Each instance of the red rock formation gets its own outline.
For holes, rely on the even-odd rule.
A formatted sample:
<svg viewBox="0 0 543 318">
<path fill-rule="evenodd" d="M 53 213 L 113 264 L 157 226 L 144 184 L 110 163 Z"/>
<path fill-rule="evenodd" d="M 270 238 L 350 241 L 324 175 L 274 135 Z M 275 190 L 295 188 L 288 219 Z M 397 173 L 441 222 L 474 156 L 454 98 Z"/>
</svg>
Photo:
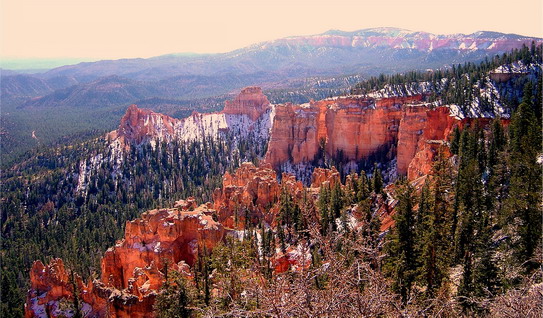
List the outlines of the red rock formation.
<svg viewBox="0 0 543 318">
<path fill-rule="evenodd" d="M 319 108 L 313 105 L 306 107 L 302 107 L 288 103 L 288 104 L 276 106 L 274 121 L 266 155 L 266 161 L 276 168 L 281 164 L 290 160 L 294 163 L 307 162 L 313 159 L 319 148 L 319 128 L 326 128 L 325 124 L 319 122 L 324 121 Z"/>
<path fill-rule="evenodd" d="M 422 136 L 424 128 L 426 127 L 427 119 L 427 114 L 428 108 L 426 107 L 412 106 L 414 107 L 405 107 L 399 126 L 397 152 L 397 169 L 399 173 L 404 174 L 407 172 L 409 164 L 416 154 L 419 140 Z"/>
<path fill-rule="evenodd" d="M 385 98 L 376 100 L 350 96 L 324 100 L 300 106 L 289 104 L 277 106 L 275 118 L 265 160 L 275 168 L 288 161 L 294 164 L 312 161 L 323 149 L 326 156 L 337 156 L 340 151 L 346 160 L 360 160 L 380 151 L 387 151 L 397 156 L 397 166 L 399 174 L 407 174 L 410 180 L 428 173 L 439 144 L 443 144 L 458 120 L 451 116 L 447 107 L 430 109 L 427 104 L 421 103 L 422 96 L 417 96 Z"/>
<path fill-rule="evenodd" d="M 120 138 L 127 143 L 133 142 L 134 143 L 139 144 L 146 140 L 157 138 L 166 138 L 168 141 L 174 134 L 174 126 L 177 124 L 178 120 L 163 114 L 157 113 L 147 109 L 141 109 L 133 104 L 127 110 L 122 119 L 116 134 L 112 134 L 113 137 Z"/>
<path fill-rule="evenodd" d="M 346 160 L 359 160 L 379 151 L 393 150 L 398 142 L 398 165 L 400 173 L 405 174 L 410 161 L 415 155 L 420 135 L 426 124 L 428 107 L 420 103 L 423 97 L 419 95 L 414 96 L 386 98 L 376 100 L 352 96 L 333 99 L 328 99 L 300 106 L 289 104 L 277 106 L 271 135 L 265 160 L 276 168 L 288 161 L 294 164 L 312 161 L 322 149 L 327 156 L 336 156 L 340 150 Z M 416 107 L 413 103 L 419 103 Z"/>
<path fill-rule="evenodd" d="M 207 205 L 203 205 L 193 210 L 189 211 L 178 209 L 162 209 L 146 212 L 138 219 L 127 222 L 124 239 L 111 248 L 107 250 L 102 260 L 102 276 L 101 280 L 106 286 L 121 289 L 127 288 L 133 293 L 145 294 L 149 291 L 157 290 L 162 282 L 161 271 L 165 262 L 169 262 L 173 269 L 177 270 L 185 264 L 192 265 L 197 257 L 198 249 L 205 245 L 209 251 L 223 238 L 225 232 L 222 224 L 213 220 L 212 216 L 215 212 Z"/>
<path fill-rule="evenodd" d="M 327 137 L 326 152 L 331 156 L 335 156 L 338 151 L 343 151 L 343 156 L 350 160 L 359 160 L 367 157 L 376 152 L 387 148 L 394 144 L 397 137 L 397 132 L 399 121 L 401 117 L 401 110 L 397 101 L 392 101 L 381 106 L 376 105 L 375 108 L 367 108 L 370 102 L 364 99 L 363 100 L 346 98 L 342 103 L 336 103 L 329 105 L 326 119 Z"/>
<path fill-rule="evenodd" d="M 320 188 L 324 183 L 329 184 L 332 188 L 336 183 L 340 182 L 340 175 L 336 168 L 332 166 L 332 169 L 315 168 L 312 175 L 311 188 Z"/>
<path fill-rule="evenodd" d="M 152 140 L 157 139 L 169 141 L 176 137 L 183 139 L 187 134 L 193 139 L 205 134 L 216 133 L 227 130 L 236 123 L 235 119 L 226 120 L 224 114 L 237 115 L 247 115 L 252 121 L 256 121 L 259 117 L 271 108 L 271 105 L 267 98 L 259 87 L 247 87 L 241 91 L 239 95 L 232 101 L 226 101 L 224 110 L 220 113 L 202 114 L 195 112 L 189 117 L 184 119 L 178 119 L 146 109 L 141 109 L 134 105 L 129 106 L 125 114 L 122 118 L 118 129 L 108 134 L 108 138 L 111 140 L 119 139 L 123 145 L 138 144 Z"/>
<path fill-rule="evenodd" d="M 153 317 L 153 306 L 157 292 L 164 280 L 163 272 L 165 263 L 169 263 L 169 268 L 184 273 L 188 273 L 189 265 L 193 264 L 198 254 L 198 249 L 204 246 L 210 251 L 225 236 L 225 229 L 221 224 L 213 220 L 214 211 L 206 204 L 194 209 L 194 200 L 189 199 L 177 202 L 178 208 L 154 210 L 145 213 L 138 219 L 127 222 L 124 239 L 120 241 L 113 247 L 107 250 L 102 260 L 102 281 L 89 282 L 86 286 L 77 275 L 75 279 L 79 296 L 83 306 L 82 311 L 88 315 L 102 317 Z M 58 308 L 61 301 L 73 301 L 73 288 L 66 270 L 61 260 L 56 258 L 46 267 L 39 261 L 35 262 L 31 270 L 31 288 L 28 294 L 25 317 L 43 316 L 47 311 L 52 318 L 64 314 Z"/>
<path fill-rule="evenodd" d="M 246 114 L 254 121 L 257 119 L 270 108 L 270 103 L 266 96 L 262 92 L 261 87 L 248 87 L 243 89 L 237 97 L 232 101 L 226 101 L 224 110 L 222 112 L 225 114 Z"/>
<path fill-rule="evenodd" d="M 376 107 L 391 107 L 395 106 L 399 107 L 404 105 L 406 104 L 410 104 L 417 103 L 422 101 L 423 97 L 422 95 L 414 95 L 412 96 L 397 96 L 377 99 L 375 102 Z"/>
<path fill-rule="evenodd" d="M 426 122 L 422 131 L 422 135 L 417 144 L 416 152 L 409 164 L 407 174 L 409 180 L 413 180 L 430 173 L 435 156 L 438 150 L 442 145 L 446 145 L 447 139 L 455 125 L 459 123 L 457 119 L 451 116 L 448 107 L 438 107 L 437 109 L 426 111 Z M 444 149 L 448 149 L 446 146 Z"/>
<path fill-rule="evenodd" d="M 290 161 L 294 164 L 312 161 L 323 146 L 327 156 L 334 155 L 339 151 L 343 151 L 345 158 L 355 160 L 363 158 L 393 143 L 397 134 L 397 128 L 400 117 L 400 109 L 397 105 L 400 99 L 389 102 L 374 108 L 375 100 L 357 97 L 342 97 L 335 99 L 327 99 L 300 106 L 289 104 L 277 106 L 271 135 L 266 156 L 266 161 L 276 168 L 286 161 Z"/>
<path fill-rule="evenodd" d="M 42 315 L 58 315 L 60 312 L 58 307 L 60 299 L 72 299 L 73 288 L 70 282 L 68 274 L 61 259 L 54 259 L 47 267 L 40 261 L 36 261 L 33 265 L 30 271 L 30 291 L 27 297 L 27 301 L 25 313 L 25 317 L 36 317 Z M 77 282 L 80 288 L 83 285 L 78 275 Z"/>
<path fill-rule="evenodd" d="M 275 172 L 270 165 L 263 165 L 257 168 L 253 163 L 246 162 L 241 165 L 234 174 L 226 173 L 223 178 L 223 185 L 222 189 L 216 189 L 213 195 L 214 207 L 217 210 L 220 222 L 226 226 L 238 228 L 244 226 L 247 215 L 254 221 L 263 219 L 270 225 L 273 221 L 274 214 L 270 213 L 269 208 L 278 201 L 280 190 L 280 186 Z"/>
</svg>

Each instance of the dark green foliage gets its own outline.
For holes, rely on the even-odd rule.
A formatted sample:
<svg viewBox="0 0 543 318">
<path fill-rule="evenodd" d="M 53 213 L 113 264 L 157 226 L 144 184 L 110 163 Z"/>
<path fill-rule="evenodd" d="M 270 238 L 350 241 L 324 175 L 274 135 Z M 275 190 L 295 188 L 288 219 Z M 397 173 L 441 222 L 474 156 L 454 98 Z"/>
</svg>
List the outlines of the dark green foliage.
<svg viewBox="0 0 543 318">
<path fill-rule="evenodd" d="M 81 306 L 79 298 L 79 293 L 80 291 L 78 290 L 75 278 L 75 274 L 73 270 L 70 273 L 70 283 L 72 287 L 73 301 L 73 306 L 74 312 L 73 317 L 76 318 L 81 318 L 83 317 L 81 311 Z"/>
<path fill-rule="evenodd" d="M 385 253 L 390 256 L 387 257 L 383 268 L 384 273 L 393 278 L 393 289 L 400 294 L 403 303 L 406 303 L 416 276 L 417 263 L 417 256 L 415 253 L 415 242 L 416 238 L 415 225 L 415 217 L 413 209 L 413 189 L 410 184 L 406 183 L 399 186 L 397 195 L 398 201 L 397 211 L 394 217 L 395 222 L 395 226 L 388 235 Z"/>
<path fill-rule="evenodd" d="M 319 198 L 318 203 L 318 208 L 320 212 L 320 216 L 321 234 L 326 235 L 329 231 L 330 223 L 333 221 L 331 217 L 330 201 L 331 191 L 329 185 L 325 185 L 320 188 Z"/>
<path fill-rule="evenodd" d="M 450 145 L 450 149 L 452 154 L 458 154 L 459 149 L 460 137 L 460 131 L 458 127 L 459 126 L 455 126 L 453 133 L 452 139 Z"/>
<path fill-rule="evenodd" d="M 527 85 L 523 101 L 513 115 L 509 129 L 510 133 L 510 167 L 511 171 L 509 191 L 509 197 L 505 203 L 502 219 L 509 223 L 519 221 L 518 232 L 520 239 L 517 250 L 519 260 L 526 261 L 525 265 L 529 268 L 534 268 L 538 265 L 531 259 L 537 246 L 541 240 L 541 220 L 543 216 L 541 209 L 540 202 L 542 185 L 541 184 L 542 174 L 541 165 L 536 161 L 541 150 L 541 126 L 533 110 L 531 87 Z"/>
<path fill-rule="evenodd" d="M 332 188 L 330 198 L 330 215 L 331 219 L 335 220 L 341 216 L 341 211 L 344 205 L 343 198 L 344 198 L 344 194 L 339 183 L 340 182 L 336 182 Z M 335 222 L 333 222 L 334 224 L 335 226 Z"/>
<path fill-rule="evenodd" d="M 302 213 L 300 207 L 295 203 L 289 190 L 285 186 L 282 190 L 280 200 L 280 208 L 279 213 L 281 224 L 286 226 L 296 231 L 300 231 L 304 229 L 304 222 Z"/>
<path fill-rule="evenodd" d="M 381 171 L 378 167 L 377 164 L 375 164 L 372 177 L 372 189 L 376 194 L 381 193 L 383 185 L 383 179 Z"/>
<path fill-rule="evenodd" d="M 2 269 L 1 273 L 2 275 L 1 280 L 0 297 L 2 301 L 0 305 L 0 316 L 8 318 L 22 318 L 24 315 L 23 309 L 21 305 L 21 296 L 19 292 L 17 283 L 14 276 L 14 272 Z"/>
<path fill-rule="evenodd" d="M 186 280 L 178 273 L 174 271 L 167 271 L 169 276 L 168 277 L 162 286 L 156 299 L 154 307 L 158 318 L 186 318 L 191 317 L 192 310 L 189 307 L 192 301 Z"/>
<path fill-rule="evenodd" d="M 450 232 L 451 227 L 450 212 L 452 197 L 452 181 L 451 179 L 452 171 L 441 150 L 433 168 L 434 172 L 429 199 L 429 210 L 427 215 L 423 221 L 423 230 L 418 242 L 418 249 L 421 253 L 420 258 L 420 267 L 419 272 L 421 284 L 426 287 L 426 292 L 427 296 L 431 297 L 435 296 L 436 292 L 442 287 L 448 276 L 448 267 L 451 259 Z"/>
<path fill-rule="evenodd" d="M 474 100 L 478 100 L 480 109 L 485 112 L 493 112 L 492 106 L 492 100 L 499 97 L 493 95 L 489 96 L 481 94 L 480 88 L 484 86 L 489 72 L 500 66 L 520 61 L 527 65 L 534 63 L 541 63 L 543 54 L 543 45 L 534 45 L 533 49 L 526 46 L 520 49 L 516 49 L 507 54 L 488 59 L 478 64 L 469 62 L 462 65 L 455 65 L 451 68 L 436 70 L 432 72 L 412 71 L 401 74 L 387 75 L 382 74 L 376 77 L 372 77 L 354 86 L 350 92 L 354 94 L 365 94 L 389 86 L 393 86 L 399 91 L 407 92 L 406 85 L 411 90 L 421 88 L 423 81 L 431 93 L 427 98 L 430 101 L 440 100 L 445 104 L 456 104 L 465 112 Z M 510 106 L 512 110 L 518 105 L 520 96 L 512 93 L 509 85 L 513 84 L 517 86 L 530 80 L 526 78 L 514 78 L 508 83 L 495 83 L 496 88 L 500 91 L 501 103 Z M 536 77 L 540 78 L 542 74 L 540 69 L 536 68 Z M 537 113 L 541 115 L 541 106 Z"/>
<path fill-rule="evenodd" d="M 358 183 L 356 195 L 356 198 L 358 202 L 362 201 L 368 198 L 369 195 L 371 191 L 370 188 L 369 181 L 365 172 L 361 171 L 358 179 Z"/>
</svg>

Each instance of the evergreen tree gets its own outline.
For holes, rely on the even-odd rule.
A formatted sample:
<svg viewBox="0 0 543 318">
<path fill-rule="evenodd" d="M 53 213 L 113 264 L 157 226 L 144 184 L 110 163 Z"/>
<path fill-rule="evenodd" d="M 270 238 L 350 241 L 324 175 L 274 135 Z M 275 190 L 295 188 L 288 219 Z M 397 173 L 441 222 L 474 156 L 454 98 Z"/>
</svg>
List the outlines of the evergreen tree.
<svg viewBox="0 0 543 318">
<path fill-rule="evenodd" d="M 398 206 L 396 214 L 394 215 L 395 225 L 388 236 L 386 252 L 387 256 L 383 270 L 394 280 L 393 289 L 399 292 L 404 304 L 407 302 L 410 291 L 416 276 L 415 273 L 417 267 L 416 263 L 415 246 L 415 217 L 413 211 L 413 187 L 407 182 L 400 186 L 398 190 Z"/>
<path fill-rule="evenodd" d="M 192 310 L 189 307 L 191 300 L 186 281 L 180 274 L 175 271 L 170 271 L 168 280 L 166 280 L 160 290 L 155 302 L 154 309 L 156 310 L 158 318 L 190 318 Z"/>
<path fill-rule="evenodd" d="M 360 202 L 368 198 L 369 195 L 371 191 L 370 186 L 367 175 L 366 175 L 365 171 L 361 170 L 358 180 L 357 193 L 356 197 L 358 202 Z"/>
<path fill-rule="evenodd" d="M 381 172 L 382 171 L 378 168 L 377 164 L 375 164 L 372 179 L 372 185 L 373 191 L 377 194 L 381 193 L 383 185 L 383 178 Z"/>
<path fill-rule="evenodd" d="M 15 278 L 13 276 L 12 272 L 7 271 L 3 269 L 1 270 L 2 278 L 0 292 L 0 298 L 2 299 L 2 303 L 0 305 L 0 316 L 8 318 L 16 318 L 23 317 L 23 301 L 20 296 Z"/>
<path fill-rule="evenodd" d="M 506 223 L 516 224 L 515 220 L 519 220 L 518 232 L 520 236 L 520 243 L 516 248 L 518 259 L 530 269 L 537 267 L 537 263 L 531 260 L 541 236 L 541 221 L 543 214 L 540 203 L 542 171 L 540 166 L 537 162 L 537 158 L 541 149 L 541 129 L 533 110 L 532 102 L 531 85 L 526 85 L 523 101 L 513 115 L 510 127 L 510 159 L 511 173 L 509 195 L 504 211 Z"/>
<path fill-rule="evenodd" d="M 453 131 L 453 136 L 450 145 L 450 149 L 452 154 L 458 154 L 460 141 L 460 130 L 458 126 L 455 126 L 454 130 Z"/>
<path fill-rule="evenodd" d="M 491 225 L 488 213 L 485 213 L 482 218 L 480 224 L 480 228 L 477 235 L 476 242 L 477 246 L 476 247 L 475 254 L 476 262 L 473 275 L 474 283 L 474 295 L 481 297 L 491 297 L 495 294 L 500 283 L 498 279 L 498 274 L 499 270 L 493 257 L 495 253 L 495 245 L 492 239 L 492 225 Z"/>
<path fill-rule="evenodd" d="M 321 234 L 325 236 L 328 232 L 330 224 L 332 221 L 330 217 L 330 198 L 331 194 L 330 188 L 327 184 L 326 186 L 321 186 L 319 194 L 318 207 L 320 212 L 320 216 Z"/>
<path fill-rule="evenodd" d="M 335 227 L 335 219 L 339 218 L 341 214 L 341 210 L 343 206 L 343 199 L 344 195 L 339 182 L 336 182 L 333 187 L 331 191 L 330 200 L 330 217 L 333 224 Z"/>
<path fill-rule="evenodd" d="M 420 248 L 421 252 L 420 261 L 419 276 L 422 283 L 426 288 L 426 293 L 428 297 L 433 297 L 436 293 L 442 287 L 448 276 L 448 268 L 450 264 L 450 230 L 451 226 L 450 215 L 451 200 L 452 190 L 451 169 L 442 149 L 440 149 L 430 177 L 432 178 L 430 201 L 430 209 L 428 217 L 425 221 L 424 230 L 420 239 Z"/>
<path fill-rule="evenodd" d="M 81 307 L 79 301 L 79 292 L 77 286 L 77 284 L 75 278 L 75 274 L 73 270 L 72 270 L 70 274 L 70 283 L 72 287 L 73 301 L 74 314 L 73 315 L 74 318 L 82 318 Z"/>
</svg>

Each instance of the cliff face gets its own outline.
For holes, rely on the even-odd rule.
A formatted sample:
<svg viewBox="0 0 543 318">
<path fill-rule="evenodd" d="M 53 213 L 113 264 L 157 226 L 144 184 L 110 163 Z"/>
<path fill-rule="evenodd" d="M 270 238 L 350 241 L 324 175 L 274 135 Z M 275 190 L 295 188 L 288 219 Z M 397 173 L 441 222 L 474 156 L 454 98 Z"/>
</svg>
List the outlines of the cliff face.
<svg viewBox="0 0 543 318">
<path fill-rule="evenodd" d="M 118 140 L 123 146 L 134 145 L 139 145 L 145 142 L 152 142 L 159 140 L 168 142 L 174 139 L 182 141 L 201 140 L 205 136 L 218 137 L 221 133 L 233 130 L 241 136 L 246 136 L 252 132 L 257 136 L 267 138 L 273 116 L 272 107 L 267 98 L 259 87 L 246 87 L 233 101 L 226 101 L 224 110 L 219 113 L 210 113 L 206 114 L 194 113 L 185 119 L 178 119 L 149 110 L 139 108 L 135 105 L 130 106 L 122 118 L 118 129 L 107 135 L 112 140 Z"/>
<path fill-rule="evenodd" d="M 267 98 L 258 87 L 247 87 L 232 101 L 227 101 L 223 113 L 203 114 L 194 114 L 187 118 L 179 120 L 131 105 L 122 119 L 118 130 L 109 135 L 125 144 L 139 144 L 157 139 L 167 141 L 174 139 L 183 140 L 191 140 L 200 139 L 207 135 L 218 136 L 224 131 L 233 130 L 246 137 L 250 132 L 262 138 L 262 142 L 269 137 L 268 150 L 264 160 L 276 169 L 286 162 L 295 164 L 311 162 L 319 156 L 335 157 L 341 156 L 347 161 L 358 161 L 380 152 L 397 157 L 398 172 L 413 177 L 427 173 L 436 146 L 428 146 L 427 140 L 444 140 L 455 122 L 454 118 L 449 115 L 446 108 L 436 112 L 422 102 L 423 95 L 383 98 L 367 98 L 355 96 L 332 98 L 301 105 L 286 104 L 274 106 L 274 112 Z M 416 156 L 412 169 L 408 168 Z"/>
<path fill-rule="evenodd" d="M 275 168 L 288 161 L 294 164 L 312 161 L 319 151 L 324 150 L 327 155 L 335 156 L 340 149 L 347 159 L 356 160 L 363 158 L 376 151 L 382 146 L 393 142 L 399 116 L 399 108 L 395 105 L 389 106 L 387 105 L 376 107 L 374 100 L 354 97 L 329 99 L 302 105 L 295 105 L 289 104 L 276 106 L 276 114 L 265 160 Z"/>
<path fill-rule="evenodd" d="M 124 143 L 131 143 L 140 144 L 145 141 L 156 138 L 171 140 L 174 134 L 174 128 L 178 121 L 177 119 L 146 109 L 141 109 L 134 105 L 129 106 L 125 114 L 122 118 L 118 129 L 115 134 L 118 138 L 122 139 Z"/>
<path fill-rule="evenodd" d="M 270 103 L 266 96 L 262 92 L 261 87 L 248 87 L 243 89 L 237 97 L 232 101 L 226 101 L 224 109 L 221 113 L 228 114 L 243 114 L 248 115 L 251 120 L 255 121 L 270 108 Z"/>
<path fill-rule="evenodd" d="M 223 225 L 213 220 L 214 211 L 207 204 L 195 208 L 194 201 L 190 199 L 186 201 L 179 201 L 175 208 L 154 210 L 145 213 L 138 219 L 126 223 L 125 238 L 106 251 L 101 263 L 102 275 L 101 280 L 84 284 L 79 276 L 75 275 L 75 283 L 84 314 L 88 316 L 107 317 L 153 317 L 153 305 L 157 292 L 164 281 L 164 266 L 167 261 L 170 270 L 176 270 L 182 273 L 189 273 L 189 268 L 198 256 L 198 251 L 204 247 L 209 251 L 224 238 L 225 232 Z M 61 302 L 73 302 L 74 289 L 69 275 L 61 259 L 55 259 L 46 267 L 39 261 L 35 262 L 31 270 L 31 287 L 27 298 L 26 317 L 56 317 L 67 314 L 62 309 Z"/>
<path fill-rule="evenodd" d="M 412 160 L 421 151 L 428 151 L 427 141 L 436 140 L 445 140 L 457 120 L 449 115 L 448 108 L 442 107 L 433 110 L 423 103 L 421 94 L 415 96 L 375 99 L 352 96 L 324 100 L 303 105 L 286 104 L 277 106 L 268 149 L 265 160 L 276 169 L 286 162 L 294 164 L 312 161 L 323 150 L 326 156 L 337 156 L 341 154 L 346 161 L 359 160 L 379 152 L 387 152 L 397 156 L 398 173 L 407 174 Z M 431 165 L 430 157 L 419 154 L 418 165 Z M 422 167 L 420 171 L 427 171 L 427 167 Z M 413 163 L 413 172 L 418 168 Z"/>
<path fill-rule="evenodd" d="M 408 179 L 413 180 L 419 177 L 429 174 L 431 170 L 433 161 L 439 149 L 443 145 L 447 145 L 447 139 L 454 127 L 459 124 L 459 120 L 451 116 L 448 107 L 439 107 L 437 108 L 426 112 L 426 122 L 422 132 L 421 138 L 418 141 L 415 155 L 410 161 L 408 166 L 407 173 Z M 450 155 L 448 152 L 448 147 L 443 147 L 444 151 L 447 151 L 446 155 Z"/>
</svg>

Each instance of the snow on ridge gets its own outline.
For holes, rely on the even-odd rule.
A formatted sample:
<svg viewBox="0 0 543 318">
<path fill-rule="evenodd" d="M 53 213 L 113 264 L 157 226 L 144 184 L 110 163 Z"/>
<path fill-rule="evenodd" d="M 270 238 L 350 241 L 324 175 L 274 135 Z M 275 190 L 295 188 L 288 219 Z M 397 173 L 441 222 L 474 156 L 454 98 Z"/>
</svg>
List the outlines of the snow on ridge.
<svg viewBox="0 0 543 318">
<path fill-rule="evenodd" d="M 517 61 L 507 65 L 502 65 L 492 71 L 491 73 L 509 73 L 518 74 L 527 73 L 533 70 L 538 67 L 540 68 L 543 66 L 536 64 L 532 63 L 528 65 L 526 65 L 521 61 Z"/>
</svg>

